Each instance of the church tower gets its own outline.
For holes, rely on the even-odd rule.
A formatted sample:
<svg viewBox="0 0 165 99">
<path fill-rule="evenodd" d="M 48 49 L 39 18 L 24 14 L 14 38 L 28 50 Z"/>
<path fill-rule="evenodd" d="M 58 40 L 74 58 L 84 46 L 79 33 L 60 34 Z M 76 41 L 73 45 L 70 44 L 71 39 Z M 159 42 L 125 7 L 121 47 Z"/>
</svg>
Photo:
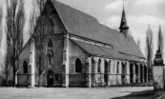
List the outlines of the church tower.
<svg viewBox="0 0 165 99">
<path fill-rule="evenodd" d="M 162 49 L 163 51 L 163 40 L 162 35 L 161 26 L 159 27 L 158 42 L 158 49 L 155 56 L 153 67 L 153 82 L 154 80 L 153 84 L 154 90 L 165 90 L 165 86 L 164 77 L 165 79 L 164 70 L 164 65 L 165 67 L 164 63 L 162 55 L 163 57 Z"/>
<path fill-rule="evenodd" d="M 124 4 L 124 0 L 123 1 L 123 8 L 121 20 L 120 27 L 119 28 L 120 32 L 126 35 L 128 34 L 129 26 L 128 27 L 126 16 Z"/>
<path fill-rule="evenodd" d="M 163 56 L 162 58 L 163 54 L 163 40 L 162 35 L 161 26 L 159 26 L 158 40 L 158 49 L 156 53 L 154 63 L 157 64 L 164 64 L 163 61 Z"/>
</svg>

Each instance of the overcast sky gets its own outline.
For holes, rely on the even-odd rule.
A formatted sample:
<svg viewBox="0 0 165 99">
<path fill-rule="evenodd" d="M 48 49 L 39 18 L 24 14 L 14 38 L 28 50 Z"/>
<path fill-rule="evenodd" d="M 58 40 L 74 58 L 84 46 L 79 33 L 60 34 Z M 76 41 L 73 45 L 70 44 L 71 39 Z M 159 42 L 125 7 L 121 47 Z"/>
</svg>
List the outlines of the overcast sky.
<svg viewBox="0 0 165 99">
<path fill-rule="evenodd" d="M 130 28 L 131 35 L 135 38 L 136 42 L 139 38 L 141 42 L 141 47 L 143 50 L 144 53 L 144 45 L 147 27 L 148 27 L 148 24 L 150 24 L 153 31 L 154 37 L 155 38 L 157 38 L 159 24 L 161 24 L 163 33 L 164 35 L 165 27 L 165 0 L 126 0 L 125 5 L 126 12 L 127 16 L 128 26 L 129 24 Z M 117 29 L 118 29 L 121 17 L 122 8 L 123 2 L 122 0 L 57 0 L 63 2 L 73 7 L 89 14 L 97 18 L 100 22 L 101 23 L 106 25 L 112 28 Z M 156 46 L 157 43 L 155 42 L 154 46 Z M 154 39 L 155 41 L 157 40 L 155 39 Z"/>
<path fill-rule="evenodd" d="M 128 24 L 130 27 L 130 34 L 134 37 L 135 41 L 140 40 L 143 53 L 146 51 L 144 51 L 145 45 L 145 40 L 146 32 L 148 24 L 150 24 L 153 31 L 154 37 L 154 46 L 158 45 L 157 44 L 156 40 L 158 32 L 158 28 L 159 24 L 161 24 L 164 37 L 165 27 L 165 0 L 126 0 L 125 5 L 126 12 Z M 120 22 L 122 10 L 123 1 L 121 0 L 57 0 L 59 1 L 69 5 L 88 14 L 97 18 L 100 22 L 101 23 L 106 25 L 114 29 L 118 29 Z M 30 16 L 29 16 L 32 11 L 36 6 L 34 3 L 34 0 L 24 0 L 25 2 L 25 16 L 26 20 L 25 25 L 24 34 L 29 34 L 27 33 L 30 29 L 29 30 L 29 25 L 30 21 L 29 20 Z M 6 51 L 3 45 L 6 43 L 2 42 L 1 43 L 1 48 L 0 52 L 3 53 Z M 0 0 L 0 7 L 4 5 L 4 2 L 7 0 Z M 154 53 L 156 49 L 155 48 L 157 47 L 154 47 Z M 2 16 L 5 17 L 5 16 L 6 15 Z M 2 40 L 5 41 L 5 40 L 6 39 Z"/>
</svg>

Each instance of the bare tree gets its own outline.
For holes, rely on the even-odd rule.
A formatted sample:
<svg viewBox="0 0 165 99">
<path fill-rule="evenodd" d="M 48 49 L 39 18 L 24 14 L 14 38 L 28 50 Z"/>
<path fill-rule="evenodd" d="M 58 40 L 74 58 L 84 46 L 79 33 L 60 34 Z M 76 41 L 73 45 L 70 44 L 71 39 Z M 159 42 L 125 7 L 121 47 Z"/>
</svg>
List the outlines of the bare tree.
<svg viewBox="0 0 165 99">
<path fill-rule="evenodd" d="M 38 74 L 38 78 L 39 76 L 38 80 L 38 84 L 40 87 L 41 74 L 42 76 L 43 69 L 42 64 L 43 66 L 43 60 L 42 62 L 43 58 L 43 52 L 44 54 L 43 49 L 43 41 L 44 37 L 43 33 L 45 32 L 45 26 L 43 22 L 41 21 L 40 21 L 43 17 L 42 18 L 42 13 L 45 1 L 46 0 L 37 0 L 38 8 L 39 6 L 40 15 L 38 19 L 37 20 L 36 28 L 34 28 L 40 30 L 38 31 L 35 30 L 36 36 L 35 35 L 36 39 L 35 37 L 36 44 L 37 54 L 38 57 L 37 60 L 36 64 L 37 62 Z"/>
<path fill-rule="evenodd" d="M 148 28 L 146 38 L 146 55 L 148 70 L 148 80 L 151 81 L 152 81 L 152 66 L 153 52 L 153 34 L 151 29 L 149 25 Z"/>
<path fill-rule="evenodd" d="M 158 39 L 158 47 L 161 53 L 161 55 L 163 55 L 163 35 L 161 30 L 161 26 L 159 26 Z M 162 56 L 162 57 L 163 57 L 164 56 Z"/>
<path fill-rule="evenodd" d="M 37 3 L 39 7 L 41 13 L 42 9 L 43 11 L 44 5 L 47 0 L 37 0 Z"/>
<path fill-rule="evenodd" d="M 6 72 L 7 74 L 6 75 L 14 75 L 12 76 L 12 80 L 10 79 L 12 81 L 8 81 L 8 76 L 7 77 L 7 83 L 9 83 L 13 85 L 14 87 L 15 83 L 16 69 L 18 65 L 18 61 L 20 52 L 23 46 L 23 35 L 24 19 L 24 12 L 23 8 L 24 10 L 23 4 L 24 6 L 23 0 L 7 0 L 7 15 L 6 19 L 7 23 L 7 54 L 6 59 L 7 57 L 6 62 Z M 9 4 L 10 1 L 10 6 Z"/>
</svg>

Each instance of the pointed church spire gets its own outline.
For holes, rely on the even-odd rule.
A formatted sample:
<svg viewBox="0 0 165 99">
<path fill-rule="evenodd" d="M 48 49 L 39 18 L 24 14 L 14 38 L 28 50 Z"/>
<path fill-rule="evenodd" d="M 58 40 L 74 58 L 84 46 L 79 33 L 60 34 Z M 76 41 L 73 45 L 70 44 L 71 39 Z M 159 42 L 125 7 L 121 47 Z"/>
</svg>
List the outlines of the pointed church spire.
<svg viewBox="0 0 165 99">
<path fill-rule="evenodd" d="M 121 20 L 120 27 L 119 28 L 121 33 L 127 34 L 129 29 L 129 26 L 127 25 L 127 21 L 126 17 L 125 8 L 124 0 L 123 1 L 123 8 Z"/>
</svg>

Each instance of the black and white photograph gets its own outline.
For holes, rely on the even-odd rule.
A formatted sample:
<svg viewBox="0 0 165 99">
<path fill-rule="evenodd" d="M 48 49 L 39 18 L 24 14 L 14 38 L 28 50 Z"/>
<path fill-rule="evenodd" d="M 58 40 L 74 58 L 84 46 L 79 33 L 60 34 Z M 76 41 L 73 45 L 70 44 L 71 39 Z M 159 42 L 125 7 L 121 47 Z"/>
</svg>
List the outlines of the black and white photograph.
<svg viewBox="0 0 165 99">
<path fill-rule="evenodd" d="M 165 43 L 165 0 L 0 0 L 0 99 L 165 99 L 165 51 L 164 47 Z"/>
</svg>

